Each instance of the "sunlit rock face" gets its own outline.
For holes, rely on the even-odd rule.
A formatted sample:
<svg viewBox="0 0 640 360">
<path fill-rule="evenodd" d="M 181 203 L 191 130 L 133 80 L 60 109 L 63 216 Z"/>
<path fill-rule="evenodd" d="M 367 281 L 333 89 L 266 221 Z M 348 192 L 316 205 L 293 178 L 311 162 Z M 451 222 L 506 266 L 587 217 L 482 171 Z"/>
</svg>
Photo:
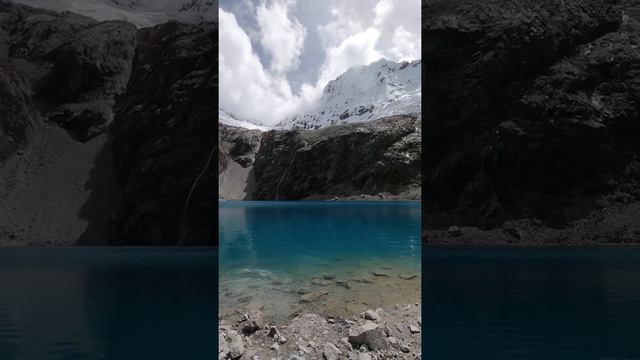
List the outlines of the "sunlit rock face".
<svg viewBox="0 0 640 360">
<path fill-rule="evenodd" d="M 254 164 L 256 186 L 254 198 L 264 200 L 296 200 L 311 197 L 344 197 L 366 195 L 396 196 L 407 199 L 416 199 L 420 197 L 421 121 L 419 116 L 400 115 L 378 119 L 374 121 L 345 125 L 331 126 L 317 130 L 274 130 L 264 133 Z"/>
</svg>

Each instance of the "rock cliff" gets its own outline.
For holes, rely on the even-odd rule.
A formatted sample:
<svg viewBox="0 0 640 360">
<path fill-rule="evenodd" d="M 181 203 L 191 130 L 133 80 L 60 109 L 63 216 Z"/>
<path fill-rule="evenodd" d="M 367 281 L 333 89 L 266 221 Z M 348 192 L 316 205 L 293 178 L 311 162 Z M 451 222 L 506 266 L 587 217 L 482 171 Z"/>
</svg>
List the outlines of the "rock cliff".
<svg viewBox="0 0 640 360">
<path fill-rule="evenodd" d="M 262 135 L 261 130 L 254 130 L 238 127 L 230 126 L 219 123 L 218 126 L 219 145 L 218 160 L 218 180 L 219 198 L 223 199 L 246 200 L 252 199 L 255 188 L 255 180 L 253 170 L 253 166 L 256 154 L 259 148 Z"/>
<path fill-rule="evenodd" d="M 639 145 L 640 130 L 640 5 L 633 1 L 576 0 L 572 1 L 490 0 L 481 2 L 468 0 L 427 0 L 424 19 L 425 109 L 424 220 L 431 229 L 445 229 L 453 224 L 491 229 L 503 227 L 508 220 L 531 219 L 548 228 L 562 229 L 580 227 L 571 238 L 578 242 L 597 238 L 579 222 L 602 213 L 620 217 L 629 209 L 628 204 L 640 201 Z M 628 222 L 612 221 L 618 225 L 605 226 L 612 234 L 607 241 L 617 242 L 632 238 L 640 239 Z M 568 238 L 560 235 L 558 242 Z"/>
<path fill-rule="evenodd" d="M 420 197 L 421 135 L 421 117 L 408 115 L 383 118 L 369 122 L 334 126 L 313 130 L 273 130 L 263 134 L 261 144 L 255 159 L 254 167 L 256 186 L 253 198 L 261 200 L 296 200 L 308 198 L 345 197 L 356 195 L 376 195 L 416 199 Z"/>
<path fill-rule="evenodd" d="M 217 27 L 210 23 L 194 25 L 171 22 L 151 28 L 140 30 L 132 74 L 126 91 L 118 101 L 116 119 L 113 129 L 116 173 L 123 189 L 123 201 L 112 222 L 111 237 L 113 242 L 149 244 L 197 244 L 212 243 L 216 237 L 214 226 L 216 198 L 216 184 L 214 157 L 216 150 L 215 126 L 217 107 L 211 98 L 215 97 L 216 51 Z"/>
<path fill-rule="evenodd" d="M 4 244 L 210 244 L 215 242 L 214 225 L 216 184 L 213 161 L 215 153 L 215 76 L 217 27 L 216 23 L 187 24 L 172 22 L 141 30 L 123 21 L 98 21 L 68 12 L 58 13 L 0 1 L 0 215 L 0 238 Z"/>
</svg>

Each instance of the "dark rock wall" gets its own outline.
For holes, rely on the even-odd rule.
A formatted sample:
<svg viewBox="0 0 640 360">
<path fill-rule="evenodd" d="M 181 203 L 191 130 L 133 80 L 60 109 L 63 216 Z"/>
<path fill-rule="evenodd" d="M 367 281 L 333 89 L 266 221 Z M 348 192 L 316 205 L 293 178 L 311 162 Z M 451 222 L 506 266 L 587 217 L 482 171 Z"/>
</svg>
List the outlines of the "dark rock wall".
<svg viewBox="0 0 640 360">
<path fill-rule="evenodd" d="M 107 130 L 113 118 L 112 108 L 115 102 L 115 97 L 123 92 L 129 79 L 132 61 L 136 45 L 136 27 L 125 22 L 115 21 L 99 22 L 85 17 L 68 13 L 57 13 L 4 2 L 0 3 L 0 101 L 3 119 L 0 123 L 0 159 L 28 142 L 29 130 L 43 121 L 51 121 L 64 127 L 75 140 L 86 141 Z"/>
<path fill-rule="evenodd" d="M 0 161 L 29 147 L 34 133 L 46 131 L 45 122 L 57 124 L 78 142 L 85 142 L 107 131 L 111 134 L 114 153 L 114 168 L 123 193 L 119 210 L 111 217 L 109 229 L 111 244 L 213 244 L 216 240 L 215 227 L 216 181 L 215 172 L 216 92 L 217 24 L 207 23 L 196 25 L 172 22 L 151 28 L 138 30 L 132 25 L 121 21 L 99 22 L 79 15 L 46 11 L 0 1 Z M 72 197 L 78 194 L 59 194 Z M 99 232 L 108 229 L 92 229 Z"/>
<path fill-rule="evenodd" d="M 640 5 L 633 2 L 598 0 L 486 0 L 426 0 L 423 45 L 425 68 L 425 181 L 423 187 L 426 223 L 434 229 L 460 224 L 493 228 L 507 220 L 527 217 L 541 219 L 548 225 L 561 226 L 590 212 L 601 196 L 618 190 L 638 197 L 637 159 L 640 154 L 640 28 L 637 15 Z"/>
<path fill-rule="evenodd" d="M 126 91 L 119 99 L 113 133 L 116 171 L 123 188 L 123 203 L 112 223 L 112 240 L 117 243 L 138 244 L 212 244 L 217 238 L 215 233 L 216 179 L 215 157 L 217 153 L 215 130 L 217 109 L 215 99 L 217 46 L 217 28 L 215 24 L 202 24 L 197 26 L 175 23 L 169 23 L 139 31 L 137 48 L 130 81 Z"/>
<path fill-rule="evenodd" d="M 263 134 L 261 143 L 254 165 L 256 184 L 255 198 L 261 200 L 296 200 L 315 195 L 346 196 L 363 194 L 372 195 L 383 193 L 397 195 L 420 186 L 421 130 L 421 121 L 419 117 L 407 116 L 395 116 L 364 123 L 328 127 L 317 130 L 295 130 L 287 131 L 273 130 Z"/>
</svg>

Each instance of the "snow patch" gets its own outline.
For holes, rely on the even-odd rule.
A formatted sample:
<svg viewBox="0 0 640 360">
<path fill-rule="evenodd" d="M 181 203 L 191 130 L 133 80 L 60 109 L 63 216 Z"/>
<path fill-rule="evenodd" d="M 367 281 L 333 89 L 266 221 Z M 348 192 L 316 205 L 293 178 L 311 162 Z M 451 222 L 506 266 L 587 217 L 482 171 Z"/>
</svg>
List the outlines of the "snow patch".
<svg viewBox="0 0 640 360">
<path fill-rule="evenodd" d="M 222 109 L 219 109 L 219 123 L 231 126 L 245 128 L 251 130 L 259 130 L 263 132 L 270 130 L 270 128 L 266 126 L 255 121 L 241 120 L 236 116 Z"/>
<path fill-rule="evenodd" d="M 308 112 L 291 116 L 279 123 L 275 128 L 292 129 L 290 128 L 317 129 L 326 126 L 369 121 L 388 116 L 404 114 L 413 114 L 421 112 L 421 60 L 397 63 L 383 59 L 368 65 L 352 67 L 336 79 L 327 84 L 317 104 Z"/>
</svg>

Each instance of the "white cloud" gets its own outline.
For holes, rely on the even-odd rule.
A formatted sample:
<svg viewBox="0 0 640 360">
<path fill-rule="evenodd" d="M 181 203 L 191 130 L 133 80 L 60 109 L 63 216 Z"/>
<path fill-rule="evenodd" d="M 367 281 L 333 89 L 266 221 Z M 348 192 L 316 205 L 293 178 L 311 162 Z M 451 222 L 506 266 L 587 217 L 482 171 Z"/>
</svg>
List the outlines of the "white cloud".
<svg viewBox="0 0 640 360">
<path fill-rule="evenodd" d="M 380 36 L 380 31 L 372 27 L 370 27 L 343 40 L 339 45 L 327 49 L 327 54 L 325 62 L 321 69 L 321 73 L 314 88 L 314 96 L 319 97 L 325 85 L 330 81 L 336 78 L 347 70 L 352 66 L 369 64 L 381 58 L 382 54 L 376 49 L 376 45 Z"/>
<path fill-rule="evenodd" d="M 383 23 L 386 19 L 388 15 L 393 11 L 394 5 L 391 0 L 382 0 L 377 3 L 374 9 L 375 16 L 374 21 L 374 25 L 379 25 Z"/>
<path fill-rule="evenodd" d="M 416 59 L 420 57 L 421 43 L 420 35 L 405 30 L 403 26 L 399 26 L 393 31 L 392 42 L 395 45 L 386 52 L 388 59 L 395 61 L 408 61 Z"/>
<path fill-rule="evenodd" d="M 288 116 L 304 111 L 319 98 L 325 85 L 353 66 L 369 64 L 383 57 L 395 61 L 408 61 L 420 58 L 420 36 L 421 22 L 420 2 L 416 0 L 327 0 L 322 7 L 313 6 L 312 0 L 262 0 L 254 0 L 255 8 L 243 10 L 243 21 L 247 22 L 247 14 L 254 18 L 254 25 L 247 24 L 247 29 L 240 28 L 233 14 L 220 10 L 220 104 L 224 108 L 243 117 L 274 125 Z M 293 94 L 289 81 L 295 75 L 301 89 Z M 253 35 L 253 49 L 248 33 Z M 271 64 L 267 69 L 263 64 Z M 233 2 L 236 8 L 239 3 Z"/>
<path fill-rule="evenodd" d="M 249 37 L 238 24 L 234 15 L 219 9 L 219 100 L 222 107 L 231 112 L 248 119 L 254 119 L 258 121 L 273 125 L 290 113 L 298 106 L 298 100 L 292 94 L 288 83 L 285 77 L 270 74 L 264 69 L 258 57 L 253 51 Z"/>
<path fill-rule="evenodd" d="M 271 69 L 277 72 L 284 72 L 297 67 L 299 63 L 298 59 L 302 51 L 306 34 L 306 30 L 296 18 L 290 19 L 288 12 L 291 3 L 280 0 L 273 0 L 270 7 L 264 3 L 259 6 L 256 13 L 257 21 L 260 27 L 261 35 L 260 41 L 262 46 L 271 56 Z"/>
</svg>

